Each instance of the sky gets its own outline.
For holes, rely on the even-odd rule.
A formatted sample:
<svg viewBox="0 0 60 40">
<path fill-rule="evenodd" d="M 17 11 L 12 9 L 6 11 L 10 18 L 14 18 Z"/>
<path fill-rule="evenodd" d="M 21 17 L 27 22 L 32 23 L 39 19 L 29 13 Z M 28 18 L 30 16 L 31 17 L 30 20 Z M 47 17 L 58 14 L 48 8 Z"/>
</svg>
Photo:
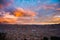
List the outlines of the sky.
<svg viewBox="0 0 60 40">
<path fill-rule="evenodd" d="M 47 6 L 54 7 L 54 8 L 57 8 L 59 5 L 58 4 L 59 4 L 59 0 L 0 0 L 0 5 L 3 5 L 5 7 L 6 6 L 7 8 L 4 9 L 8 9 L 8 8 L 11 8 L 13 6 L 13 7 L 20 7 L 25 9 L 29 9 L 33 11 L 39 12 L 37 14 L 40 14 L 40 15 L 47 15 L 48 14 L 48 15 L 51 15 L 53 12 L 55 12 L 56 10 L 50 9 L 48 10 L 48 13 L 47 10 L 45 10 L 43 6 L 47 7 Z M 10 5 L 9 7 L 7 7 L 8 5 Z M 56 3 L 56 6 L 55 6 Z M 11 4 L 11 5 L 10 4 Z M 46 14 L 45 13 L 46 13 Z M 49 13 L 49 14 L 48 14 Z"/>
<path fill-rule="evenodd" d="M 43 20 L 41 21 L 47 20 L 47 16 L 48 18 L 52 17 L 50 18 L 55 17 L 55 15 L 59 17 L 60 17 L 60 1 L 58 0 L 0 0 L 0 12 L 4 11 L 7 12 L 13 12 L 13 11 L 17 9 L 15 8 L 21 8 L 27 11 L 28 10 L 30 10 L 31 14 L 32 12 L 31 11 L 35 12 L 36 14 L 36 19 L 37 17 L 40 18 L 44 18 L 40 20 Z"/>
<path fill-rule="evenodd" d="M 9 9 L 10 10 L 14 9 L 15 7 L 20 7 L 25 9 L 28 9 L 31 10 L 37 13 L 38 16 L 42 15 L 42 16 L 49 16 L 50 15 L 50 16 L 55 13 L 57 8 L 60 8 L 60 6 L 58 5 L 59 4 L 59 0 L 0 0 L 0 8 L 1 6 L 3 7 L 4 10 L 8 10 Z M 2 6 L 3 5 L 3 6 Z"/>
</svg>

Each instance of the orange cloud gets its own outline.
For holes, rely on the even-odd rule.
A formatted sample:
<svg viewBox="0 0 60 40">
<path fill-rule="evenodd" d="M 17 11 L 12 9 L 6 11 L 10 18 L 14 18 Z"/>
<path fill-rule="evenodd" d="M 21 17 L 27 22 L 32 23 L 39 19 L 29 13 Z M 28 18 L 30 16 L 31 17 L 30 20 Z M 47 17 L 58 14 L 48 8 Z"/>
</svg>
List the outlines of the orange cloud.
<svg viewBox="0 0 60 40">
<path fill-rule="evenodd" d="M 13 11 L 13 15 L 10 15 L 10 13 L 9 12 L 3 12 L 7 14 L 4 14 L 2 17 L 0 17 L 0 23 L 9 23 L 10 24 L 11 23 L 11 24 L 14 23 L 15 24 L 16 22 L 18 22 L 18 19 L 19 21 L 24 21 L 25 17 L 27 16 L 27 17 L 31 17 L 31 18 L 35 16 L 35 12 L 29 10 L 25 10 L 21 8 L 16 8 L 16 10 L 15 11 Z M 22 18 L 20 18 L 20 19 L 23 19 L 23 20 L 19 20 L 19 17 L 22 17 Z M 31 19 L 30 21 L 32 21 Z M 23 18 L 24 18 L 24 19 Z"/>
<path fill-rule="evenodd" d="M 13 12 L 15 16 L 19 17 L 24 16 L 31 16 L 29 17 L 34 16 L 36 15 L 36 13 L 30 10 L 25 10 L 21 8 L 15 8 L 17 9 Z"/>
<path fill-rule="evenodd" d="M 0 23 L 15 23 L 17 18 L 15 16 L 11 15 L 8 13 L 7 13 L 1 17 L 0 18 Z"/>
<path fill-rule="evenodd" d="M 54 23 L 55 24 L 60 23 L 60 17 L 56 16 L 52 16 L 49 21 L 48 19 L 47 22 L 48 23 Z M 49 17 L 48 18 L 49 20 Z"/>
</svg>

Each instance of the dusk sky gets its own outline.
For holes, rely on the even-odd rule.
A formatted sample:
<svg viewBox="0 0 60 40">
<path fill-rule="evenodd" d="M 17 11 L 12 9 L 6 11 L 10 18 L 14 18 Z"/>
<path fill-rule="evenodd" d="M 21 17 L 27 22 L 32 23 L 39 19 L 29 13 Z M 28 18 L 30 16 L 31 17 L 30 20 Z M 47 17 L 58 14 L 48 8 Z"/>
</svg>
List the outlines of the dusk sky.
<svg viewBox="0 0 60 40">
<path fill-rule="evenodd" d="M 48 17 L 52 17 L 56 15 L 60 17 L 60 4 L 59 6 L 60 2 L 59 0 L 0 0 L 0 11 L 3 11 L 1 10 L 6 11 L 7 11 L 11 12 L 17 8 L 21 8 L 25 10 L 30 10 L 36 13 L 36 17 L 42 17 L 43 18 Z M 1 13 L 0 12 L 0 14 L 1 14 Z"/>
<path fill-rule="evenodd" d="M 0 0 L 0 6 L 3 5 L 3 8 L 8 9 L 10 10 L 12 7 L 14 9 L 15 7 L 20 7 L 25 9 L 27 9 L 34 11 L 37 13 L 37 15 L 39 15 L 39 16 L 42 15 L 42 16 L 48 16 L 53 14 L 56 13 L 56 9 L 58 9 L 60 7 L 59 5 L 59 0 Z M 6 6 L 11 5 L 9 7 Z M 13 7 L 14 7 L 14 8 Z M 10 9 L 9 9 L 10 8 Z"/>
</svg>

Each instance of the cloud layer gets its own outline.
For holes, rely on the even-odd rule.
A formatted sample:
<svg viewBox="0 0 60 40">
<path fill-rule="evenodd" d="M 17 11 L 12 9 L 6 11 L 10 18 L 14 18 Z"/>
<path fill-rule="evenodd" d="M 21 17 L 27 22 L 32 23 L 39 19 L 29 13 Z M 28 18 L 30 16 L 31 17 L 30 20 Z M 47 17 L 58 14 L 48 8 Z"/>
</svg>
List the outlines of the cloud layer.
<svg viewBox="0 0 60 40">
<path fill-rule="evenodd" d="M 60 9 L 59 2 L 56 0 L 45 0 L 47 1 L 44 0 L 40 1 L 42 0 L 37 0 L 39 1 L 35 0 L 36 1 L 31 0 L 16 0 L 18 1 L 14 0 L 0 0 L 0 22 L 3 23 L 19 23 L 17 24 L 22 23 L 38 23 L 36 24 L 40 23 L 41 25 L 41 23 L 46 24 L 50 23 L 48 24 L 52 23 L 50 24 L 55 23 L 60 23 L 60 20 L 59 22 L 60 18 Z M 4 20 L 3 21 L 3 19 L 4 19 Z"/>
</svg>

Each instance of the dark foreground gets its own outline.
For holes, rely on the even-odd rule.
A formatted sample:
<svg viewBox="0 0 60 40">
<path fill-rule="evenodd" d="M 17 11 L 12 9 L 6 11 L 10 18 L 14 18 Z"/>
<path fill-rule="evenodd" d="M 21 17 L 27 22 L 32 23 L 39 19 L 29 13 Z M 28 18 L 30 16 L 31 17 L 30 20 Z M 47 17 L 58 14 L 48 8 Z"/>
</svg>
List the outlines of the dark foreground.
<svg viewBox="0 0 60 40">
<path fill-rule="evenodd" d="M 0 40 L 60 40 L 60 24 L 48 25 L 21 25 L 13 24 L 15 25 L 7 24 L 0 24 Z"/>
</svg>

